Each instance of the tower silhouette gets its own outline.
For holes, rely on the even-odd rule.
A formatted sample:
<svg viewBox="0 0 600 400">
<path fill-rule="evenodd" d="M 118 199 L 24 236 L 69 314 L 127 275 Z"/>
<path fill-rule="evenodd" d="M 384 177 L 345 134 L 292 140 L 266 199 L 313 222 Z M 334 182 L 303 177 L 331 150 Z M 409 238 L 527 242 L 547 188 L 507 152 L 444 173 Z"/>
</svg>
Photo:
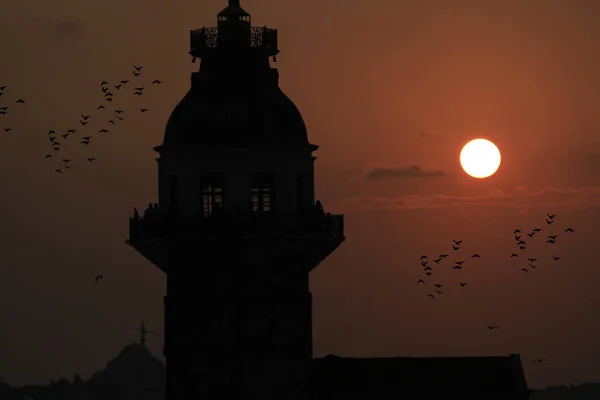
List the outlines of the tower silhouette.
<svg viewBox="0 0 600 400">
<path fill-rule="evenodd" d="M 175 108 L 166 126 L 163 144 L 154 148 L 158 153 L 158 204 L 150 204 L 143 217 L 136 214 L 130 220 L 129 244 L 166 274 L 164 345 L 167 373 L 166 399 L 179 400 L 200 396 L 282 398 L 307 398 L 309 369 L 312 358 L 312 299 L 309 287 L 309 273 L 344 241 L 343 216 L 326 213 L 314 195 L 314 152 L 319 147 L 309 142 L 303 118 L 294 104 L 278 87 L 278 70 L 270 66 L 270 58 L 277 56 L 277 31 L 266 27 L 251 27 L 250 16 L 236 0 L 229 0 L 228 6 L 218 14 L 218 25 L 191 31 L 191 57 L 201 59 L 200 71 L 192 73 L 190 90 Z"/>
</svg>

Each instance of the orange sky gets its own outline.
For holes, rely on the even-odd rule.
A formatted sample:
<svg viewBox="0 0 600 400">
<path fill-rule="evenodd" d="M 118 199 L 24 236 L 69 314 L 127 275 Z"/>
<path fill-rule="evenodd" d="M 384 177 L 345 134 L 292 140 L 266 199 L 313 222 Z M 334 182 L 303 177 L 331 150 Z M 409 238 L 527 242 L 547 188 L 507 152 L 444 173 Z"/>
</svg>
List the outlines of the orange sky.
<svg viewBox="0 0 600 400">
<path fill-rule="evenodd" d="M 531 387 L 596 380 L 600 370 L 600 325 L 594 316 L 600 302 L 595 288 L 599 273 L 594 237 L 600 202 L 599 59 L 600 28 L 595 18 L 600 9 L 597 1 L 423 0 L 319 1 L 242 0 L 242 4 L 253 16 L 253 25 L 279 28 L 280 85 L 303 113 L 311 141 L 321 146 L 317 154 L 317 195 L 329 211 L 346 213 L 347 242 L 313 273 L 315 355 L 331 353 L 353 356 L 440 356 L 521 353 Z M 85 2 L 33 0 L 3 4 L 1 85 L 10 85 L 0 104 L 22 96 L 28 103 L 0 120 L 15 130 L 4 135 L 0 174 L 5 189 L 0 201 L 0 268 L 0 375 L 12 384 L 41 383 L 79 371 L 86 378 L 133 339 L 141 316 L 152 329 L 161 329 L 165 277 L 124 243 L 132 209 L 156 200 L 157 175 L 152 146 L 160 144 L 167 117 L 189 88 L 190 73 L 200 65 L 189 63 L 189 29 L 214 25 L 225 0 L 164 2 L 159 0 Z M 163 80 L 163 85 L 150 87 L 144 99 L 116 98 L 115 107 L 148 107 L 152 112 L 132 115 L 106 137 L 98 137 L 84 153 L 78 144 L 66 144 L 65 152 L 75 165 L 62 177 L 42 158 L 48 150 L 47 130 L 77 128 L 79 114 L 93 112 L 101 101 L 100 80 L 129 79 L 132 64 L 144 64 L 147 78 Z M 520 264 L 507 258 L 514 249 L 513 228 L 545 227 L 545 213 L 557 212 L 557 231 L 571 225 L 577 232 L 556 244 L 553 251 L 564 258 L 558 263 L 541 261 L 551 256 L 544 245 L 529 248 L 541 266 L 529 275 L 519 272 Z M 478 252 L 483 258 L 460 272 L 447 270 L 435 276 L 448 286 L 443 297 L 433 302 L 415 282 L 421 275 L 419 255 L 451 252 L 451 239 L 464 239 L 464 253 Z M 471 180 L 459 170 L 458 157 L 461 146 L 475 136 L 485 136 L 498 144 L 504 158 L 498 174 L 487 180 Z M 415 164 L 423 171 L 441 171 L 447 176 L 365 179 L 369 171 L 379 168 L 401 169 Z M 531 358 L 550 358 L 547 365 L 531 365 Z M 95 273 L 104 273 L 102 285 L 93 286 Z M 154 339 L 151 350 L 160 355 L 162 344 Z M 488 332 L 485 325 L 500 325 L 501 331 Z M 464 290 L 455 285 L 459 280 L 471 283 Z M 84 156 L 97 157 L 95 164 L 86 163 Z"/>
</svg>

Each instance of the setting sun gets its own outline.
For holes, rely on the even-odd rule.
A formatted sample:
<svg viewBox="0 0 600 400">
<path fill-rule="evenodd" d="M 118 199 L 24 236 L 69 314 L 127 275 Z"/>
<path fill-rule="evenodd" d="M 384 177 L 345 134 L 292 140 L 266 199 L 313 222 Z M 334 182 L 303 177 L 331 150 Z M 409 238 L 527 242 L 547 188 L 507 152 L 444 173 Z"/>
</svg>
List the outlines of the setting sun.
<svg viewBox="0 0 600 400">
<path fill-rule="evenodd" d="M 492 176 L 499 168 L 501 161 L 501 157 L 499 149 L 495 144 L 488 140 L 479 138 L 470 141 L 464 146 L 460 154 L 460 162 L 462 167 L 467 174 L 475 178 L 486 178 Z"/>
</svg>

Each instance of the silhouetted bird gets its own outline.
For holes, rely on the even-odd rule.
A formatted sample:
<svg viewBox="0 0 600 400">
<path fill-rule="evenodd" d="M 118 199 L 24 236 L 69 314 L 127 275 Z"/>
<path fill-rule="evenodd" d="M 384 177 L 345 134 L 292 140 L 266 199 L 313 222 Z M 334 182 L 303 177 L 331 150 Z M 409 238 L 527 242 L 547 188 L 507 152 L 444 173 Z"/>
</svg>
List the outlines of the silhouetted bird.
<svg viewBox="0 0 600 400">
<path fill-rule="evenodd" d="M 63 174 L 62 170 L 58 169 L 56 169 L 55 172 L 62 174 Z"/>
<path fill-rule="evenodd" d="M 535 258 L 529 258 L 528 261 L 532 262 L 532 263 L 537 261 L 537 259 Z"/>
<path fill-rule="evenodd" d="M 570 228 L 568 228 L 564 230 L 566 231 L 564 232 L 574 232 L 574 229 Z"/>
<path fill-rule="evenodd" d="M 461 265 L 465 262 L 463 261 L 457 261 L 456 260 L 455 265 Z"/>
<path fill-rule="evenodd" d="M 431 272 L 426 272 L 425 275 L 427 276 L 431 276 L 434 274 Z"/>
<path fill-rule="evenodd" d="M 525 250 L 526 248 L 526 246 L 520 246 L 520 248 L 519 246 L 520 250 Z"/>
<path fill-rule="evenodd" d="M 89 119 L 91 115 L 84 116 L 83 114 L 80 114 L 82 119 L 86 121 L 88 120 L 88 117 Z"/>
<path fill-rule="evenodd" d="M 83 137 L 80 139 L 85 140 L 89 140 L 93 137 L 91 136 L 85 136 L 87 137 Z"/>
<path fill-rule="evenodd" d="M 68 164 L 72 162 L 70 161 L 72 160 L 63 158 L 62 161 L 66 164 Z"/>
<path fill-rule="evenodd" d="M 552 244 L 557 242 L 555 241 L 557 240 L 555 240 L 550 239 L 545 242 L 550 243 Z"/>
<path fill-rule="evenodd" d="M 119 85 L 115 85 L 114 88 L 116 88 L 117 90 L 121 90 L 120 89 L 122 85 L 123 84 L 117 84 Z"/>
<path fill-rule="evenodd" d="M 438 283 L 438 284 L 433 285 L 438 288 L 444 287 L 443 286 L 443 285 Z"/>
<path fill-rule="evenodd" d="M 498 330 L 501 329 L 497 326 L 487 326 L 486 328 L 489 330 Z"/>
<path fill-rule="evenodd" d="M 420 258 L 420 260 L 423 260 L 429 258 L 425 255 L 422 255 Z"/>
<path fill-rule="evenodd" d="M 159 80 L 155 80 L 151 82 L 153 83 L 151 84 L 159 84 L 163 83 Z"/>
<path fill-rule="evenodd" d="M 15 101 L 15 103 L 21 103 L 22 104 L 26 102 L 22 99 L 17 99 L 19 100 Z"/>
<path fill-rule="evenodd" d="M 456 246 L 452 246 L 452 247 L 454 251 L 457 251 L 461 248 L 457 246 Z"/>
<path fill-rule="evenodd" d="M 422 279 L 419 279 L 417 282 L 417 284 L 421 283 L 425 283 L 426 282 Z"/>
<path fill-rule="evenodd" d="M 516 242 L 517 241 L 521 240 L 521 236 L 517 235 L 515 237 Z"/>
<path fill-rule="evenodd" d="M 552 220 L 550 220 L 546 219 L 546 223 L 549 225 L 550 225 L 555 222 Z"/>
<path fill-rule="evenodd" d="M 127 80 L 121 80 L 120 83 L 122 84 L 126 84 L 130 82 Z"/>
<path fill-rule="evenodd" d="M 81 121 L 80 119 L 80 124 L 83 126 L 87 125 L 88 123 L 89 122 Z"/>
<path fill-rule="evenodd" d="M 425 266 L 424 271 L 430 271 L 433 269 L 430 267 L 426 267 Z"/>
<path fill-rule="evenodd" d="M 524 268 L 522 268 L 521 271 L 528 272 L 528 270 Z"/>
<path fill-rule="evenodd" d="M 0 90 L 3 91 L 8 87 L 5 85 L 4 86 L 0 86 Z"/>
<path fill-rule="evenodd" d="M 532 232 L 539 232 L 543 230 L 540 228 L 536 228 L 532 230 L 534 231 Z"/>
<path fill-rule="evenodd" d="M 119 109 L 115 109 L 115 111 L 117 114 L 121 114 L 125 111 Z"/>
<path fill-rule="evenodd" d="M 559 236 L 557 235 L 551 235 L 547 237 L 550 239 L 555 240 L 557 240 L 555 239 Z"/>
<path fill-rule="evenodd" d="M 451 268 L 459 270 L 463 268 L 463 267 L 459 265 L 456 265 Z"/>
<path fill-rule="evenodd" d="M 113 125 L 117 125 L 116 124 L 113 120 L 109 120 L 108 123 L 112 123 Z"/>
<path fill-rule="evenodd" d="M 107 93 L 109 89 L 107 88 L 109 87 L 103 87 L 102 90 L 103 93 Z"/>
<path fill-rule="evenodd" d="M 7 132 L 9 132 L 13 129 L 11 128 L 5 128 L 3 129 Z"/>
<path fill-rule="evenodd" d="M 472 255 L 471 258 L 480 258 L 482 257 L 478 254 L 476 253 Z"/>
<path fill-rule="evenodd" d="M 99 280 L 103 279 L 103 275 L 97 275 L 95 278 L 95 282 L 96 284 L 100 281 Z"/>
<path fill-rule="evenodd" d="M 428 262 L 429 261 L 422 261 L 421 264 L 423 266 L 427 266 Z"/>
<path fill-rule="evenodd" d="M 141 73 L 133 71 L 133 75 L 137 77 L 141 74 Z"/>
<path fill-rule="evenodd" d="M 132 94 L 136 95 L 143 95 L 143 93 L 138 91 L 137 91 Z"/>
<path fill-rule="evenodd" d="M 65 139 L 71 134 L 67 132 L 68 133 L 66 133 L 62 135 L 61 136 Z"/>
<path fill-rule="evenodd" d="M 116 116 L 116 118 L 120 120 L 124 120 L 124 118 L 122 117 Z"/>
<path fill-rule="evenodd" d="M 444 293 L 443 292 L 438 290 L 436 290 L 436 293 L 440 295 Z"/>
<path fill-rule="evenodd" d="M 134 64 L 134 69 L 139 72 L 140 71 L 144 68 L 143 65 L 138 67 L 139 66 L 135 66 Z"/>
<path fill-rule="evenodd" d="M 562 258 L 559 256 L 553 256 L 553 259 L 556 261 L 560 260 Z"/>
<path fill-rule="evenodd" d="M 54 130 L 50 130 L 48 133 L 48 135 L 55 134 L 55 131 Z"/>
<path fill-rule="evenodd" d="M 546 362 L 549 360 L 547 359 L 535 359 L 531 361 L 533 362 L 531 363 L 541 363 Z"/>
<path fill-rule="evenodd" d="M 555 214 L 547 214 L 547 217 L 552 220 L 557 215 Z"/>
<path fill-rule="evenodd" d="M 464 241 L 462 240 L 456 241 L 458 240 L 453 240 L 453 241 L 457 246 L 461 246 L 459 245 Z"/>
<path fill-rule="evenodd" d="M 516 244 L 519 245 L 524 245 L 527 243 L 525 241 L 521 240 Z"/>
<path fill-rule="evenodd" d="M 101 83 L 101 87 L 103 85 L 107 85 L 108 83 L 106 81 L 102 81 Z"/>
<path fill-rule="evenodd" d="M 433 260 L 436 264 L 440 264 L 439 263 L 442 259 L 443 258 L 438 258 L 434 260 Z"/>
<path fill-rule="evenodd" d="M 442 254 L 437 257 L 444 258 L 445 259 L 446 258 L 450 255 L 447 254 Z"/>
<path fill-rule="evenodd" d="M 98 109 L 103 109 L 106 107 L 103 105 L 99 105 L 97 109 L 100 110 Z"/>
<path fill-rule="evenodd" d="M 75 133 L 76 131 L 76 129 L 70 129 L 66 131 L 69 133 Z"/>
<path fill-rule="evenodd" d="M 102 129 L 97 132 L 101 133 L 106 133 L 110 132 L 106 129 Z"/>
<path fill-rule="evenodd" d="M 52 158 L 52 155 L 48 154 L 46 154 L 45 159 Z"/>
<path fill-rule="evenodd" d="M 10 107 L 7 106 L 2 106 L 4 107 L 0 107 L 0 110 L 5 111 Z"/>
<path fill-rule="evenodd" d="M 113 101 L 112 97 L 107 97 L 105 100 L 109 102 L 112 102 Z"/>
<path fill-rule="evenodd" d="M 538 267 L 532 264 L 528 264 L 528 266 L 534 269 Z"/>
<path fill-rule="evenodd" d="M 141 113 L 142 112 L 145 112 L 149 110 L 145 108 L 140 108 Z"/>
<path fill-rule="evenodd" d="M 536 232 L 532 232 L 526 235 L 529 236 L 530 238 L 534 238 L 532 237 L 534 236 Z"/>
<path fill-rule="evenodd" d="M 468 283 L 461 283 L 463 282 L 459 283 L 459 284 L 461 287 L 465 287 Z"/>
<path fill-rule="evenodd" d="M 427 296 L 433 299 L 435 299 L 435 297 L 431 294 L 430 294 Z"/>
<path fill-rule="evenodd" d="M 515 234 L 520 233 L 522 232 L 518 229 L 515 229 L 513 233 Z"/>
<path fill-rule="evenodd" d="M 87 157 L 87 160 L 90 162 L 94 161 L 96 159 L 92 157 L 93 158 Z"/>
</svg>

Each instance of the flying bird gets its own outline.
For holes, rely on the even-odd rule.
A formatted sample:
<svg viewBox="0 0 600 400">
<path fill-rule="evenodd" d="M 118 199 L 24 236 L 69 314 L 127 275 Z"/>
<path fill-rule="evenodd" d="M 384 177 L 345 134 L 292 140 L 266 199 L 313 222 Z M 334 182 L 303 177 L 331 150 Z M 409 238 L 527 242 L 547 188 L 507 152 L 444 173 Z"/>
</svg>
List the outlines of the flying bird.
<svg viewBox="0 0 600 400">
<path fill-rule="evenodd" d="M 443 285 L 438 283 L 438 284 L 433 285 L 438 288 L 444 287 L 443 286 Z"/>
<path fill-rule="evenodd" d="M 459 270 L 463 268 L 463 267 L 459 265 L 456 265 L 451 268 Z"/>
<path fill-rule="evenodd" d="M 81 121 L 80 119 L 80 124 L 83 126 L 87 125 L 88 123 L 89 122 Z"/>
<path fill-rule="evenodd" d="M 553 218 L 557 215 L 555 214 L 547 214 L 547 216 L 550 220 L 555 219 Z"/>
<path fill-rule="evenodd" d="M 500 330 L 500 328 L 499 327 L 494 325 L 495 326 L 491 326 L 492 325 L 485 327 L 489 330 Z"/>
<path fill-rule="evenodd" d="M 142 112 L 145 112 L 149 110 L 145 108 L 140 108 L 141 113 Z"/>
<path fill-rule="evenodd" d="M 482 257 L 478 254 L 476 253 L 472 255 L 471 258 L 480 258 Z"/>
<path fill-rule="evenodd" d="M 534 231 L 532 232 L 539 232 L 543 230 L 540 228 L 536 228 L 532 230 Z"/>
<path fill-rule="evenodd" d="M 533 263 L 537 261 L 537 259 L 535 258 L 530 258 L 527 260 Z"/>
<path fill-rule="evenodd" d="M 448 257 L 450 255 L 446 254 L 442 254 L 438 256 L 441 258 L 445 258 L 444 259 Z"/>
<path fill-rule="evenodd" d="M 557 242 L 556 241 L 556 240 L 550 239 L 545 242 L 550 243 L 552 244 Z"/>
<path fill-rule="evenodd" d="M 106 85 L 109 83 L 105 81 L 102 81 L 101 84 L 101 86 Z"/>
<path fill-rule="evenodd" d="M 417 284 L 421 283 L 425 283 L 426 282 L 422 279 L 419 279 L 417 282 Z"/>
<path fill-rule="evenodd" d="M 559 236 L 557 235 L 551 235 L 547 237 L 550 239 L 555 240 L 557 240 L 555 239 Z"/>
<path fill-rule="evenodd" d="M 435 299 L 435 297 L 431 294 L 429 294 L 428 297 L 432 297 L 430 298 Z"/>
<path fill-rule="evenodd" d="M 95 278 L 95 282 L 96 284 L 100 281 L 99 280 L 103 279 L 103 275 L 99 274 L 101 275 L 97 275 Z"/>
<path fill-rule="evenodd" d="M 533 362 L 531 363 L 541 363 L 546 362 L 549 360 L 547 359 L 535 359 L 531 361 Z"/>
<path fill-rule="evenodd" d="M 456 241 L 458 240 L 453 240 L 453 241 L 457 246 L 461 246 L 459 245 L 464 241 L 462 240 Z"/>
<path fill-rule="evenodd" d="M 552 220 L 550 220 L 546 219 L 546 223 L 549 225 L 550 225 L 555 222 Z"/>
<path fill-rule="evenodd" d="M 553 259 L 556 261 L 560 260 L 562 258 L 559 256 L 553 256 Z"/>
<path fill-rule="evenodd" d="M 574 229 L 570 228 L 568 228 L 564 230 L 566 231 L 564 232 L 574 232 Z"/>
<path fill-rule="evenodd" d="M 106 133 L 110 132 L 108 130 L 103 128 L 104 129 L 102 129 L 97 132 L 102 133 Z"/>
<path fill-rule="evenodd" d="M 440 264 L 439 263 L 442 259 L 443 258 L 438 258 L 434 260 L 433 260 L 436 264 Z"/>
<path fill-rule="evenodd" d="M 527 272 L 529 271 L 525 268 L 522 268 L 521 271 Z"/>
<path fill-rule="evenodd" d="M 55 172 L 62 174 L 63 174 L 62 170 L 58 169 L 56 169 Z"/>
<path fill-rule="evenodd" d="M 462 282 L 458 284 L 462 287 L 464 287 L 469 283 L 464 283 Z"/>
<path fill-rule="evenodd" d="M 452 247 L 454 251 L 458 251 L 460 248 L 461 247 L 455 246 L 453 245 Z"/>
<path fill-rule="evenodd" d="M 139 66 L 135 66 L 134 64 L 134 69 L 139 72 L 140 71 L 145 67 L 143 65 L 138 67 Z"/>
<path fill-rule="evenodd" d="M 21 103 L 22 104 L 26 102 L 22 99 L 17 99 L 19 100 L 15 101 L 15 103 Z"/>
<path fill-rule="evenodd" d="M 528 266 L 534 269 L 538 267 L 532 264 L 528 264 Z"/>
<path fill-rule="evenodd" d="M 46 154 L 45 159 L 52 158 L 52 155 L 48 154 Z"/>
<path fill-rule="evenodd" d="M 3 129 L 7 132 L 9 132 L 13 129 L 11 128 L 5 128 Z"/>
<path fill-rule="evenodd" d="M 80 114 L 82 119 L 86 121 L 88 120 L 88 117 L 89 119 L 91 115 L 84 116 L 83 114 Z"/>
<path fill-rule="evenodd" d="M 520 248 L 519 246 L 520 250 L 525 250 L 526 248 L 526 246 L 520 246 Z"/>
<path fill-rule="evenodd" d="M 420 258 L 420 260 L 423 260 L 429 258 L 425 255 L 422 255 Z"/>
<path fill-rule="evenodd" d="M 103 109 L 106 107 L 103 105 L 99 105 L 97 109 L 100 110 L 98 109 Z"/>
<path fill-rule="evenodd" d="M 515 234 L 520 233 L 522 232 L 518 229 L 515 229 L 513 233 Z"/>
<path fill-rule="evenodd" d="M 159 80 L 155 80 L 151 82 L 153 83 L 151 84 L 159 84 L 163 83 Z"/>
<path fill-rule="evenodd" d="M 519 256 L 515 253 L 512 253 L 510 257 L 512 258 L 517 257 Z"/>
<path fill-rule="evenodd" d="M 88 157 L 87 156 L 87 160 L 90 162 L 94 161 L 96 159 L 92 157 L 90 157 L 92 158 Z"/>
</svg>

